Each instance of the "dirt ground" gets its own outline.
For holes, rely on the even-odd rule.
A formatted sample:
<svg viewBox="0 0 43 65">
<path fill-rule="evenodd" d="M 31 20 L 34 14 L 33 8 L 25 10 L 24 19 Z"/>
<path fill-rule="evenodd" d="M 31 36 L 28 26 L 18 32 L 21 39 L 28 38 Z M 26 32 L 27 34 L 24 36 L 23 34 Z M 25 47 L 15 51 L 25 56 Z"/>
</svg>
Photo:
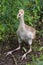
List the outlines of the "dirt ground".
<svg viewBox="0 0 43 65">
<path fill-rule="evenodd" d="M 31 53 L 28 54 L 26 59 L 22 60 L 21 59 L 22 55 L 25 53 L 22 48 L 21 46 L 21 49 L 12 53 L 12 55 L 5 56 L 7 55 L 3 53 L 7 53 L 6 52 L 14 49 L 18 46 L 17 42 L 18 44 L 17 40 L 13 39 L 15 40 L 13 42 L 12 39 L 8 41 L 6 41 L 2 43 L 0 43 L 4 45 L 0 46 L 0 65 L 27 65 L 27 64 L 32 62 L 32 55 L 37 56 L 35 57 L 39 57 L 42 52 L 43 54 L 43 51 L 40 51 L 36 50 L 35 52 L 34 47 L 34 45 L 38 48 L 39 47 L 43 46 L 43 38 L 41 37 L 39 38 L 37 38 L 34 42 L 35 44 L 32 45 L 32 49 L 33 49 Z M 22 45 L 23 46 L 28 50 L 28 48 L 29 50 L 28 45 L 24 45 L 26 44 Z M 39 40 L 40 38 L 40 42 Z M 23 43 L 24 43 L 24 42 L 23 41 Z M 41 44 L 40 45 L 40 43 L 41 43 Z"/>
</svg>

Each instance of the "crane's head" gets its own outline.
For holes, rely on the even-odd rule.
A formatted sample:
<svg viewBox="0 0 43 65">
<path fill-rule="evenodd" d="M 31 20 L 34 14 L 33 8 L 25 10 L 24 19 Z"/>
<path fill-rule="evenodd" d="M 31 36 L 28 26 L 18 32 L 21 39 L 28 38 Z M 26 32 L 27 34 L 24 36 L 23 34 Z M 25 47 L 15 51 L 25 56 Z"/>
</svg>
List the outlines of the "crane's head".
<svg viewBox="0 0 43 65">
<path fill-rule="evenodd" d="M 18 14 L 17 17 L 18 18 L 22 18 L 20 17 L 24 16 L 24 10 L 22 9 L 20 9 Z"/>
</svg>

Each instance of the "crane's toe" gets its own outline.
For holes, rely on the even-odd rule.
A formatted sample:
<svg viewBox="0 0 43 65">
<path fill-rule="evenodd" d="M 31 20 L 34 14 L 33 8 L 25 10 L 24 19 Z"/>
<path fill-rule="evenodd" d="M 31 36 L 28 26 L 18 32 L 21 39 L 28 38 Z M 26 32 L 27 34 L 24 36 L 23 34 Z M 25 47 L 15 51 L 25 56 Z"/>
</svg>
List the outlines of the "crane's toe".
<svg viewBox="0 0 43 65">
<path fill-rule="evenodd" d="M 7 55 L 12 54 L 12 51 L 8 51 L 10 52 L 7 52 Z"/>
<path fill-rule="evenodd" d="M 13 51 L 9 51 L 9 52 L 4 53 L 7 57 L 10 53 L 11 56 L 12 52 Z"/>
</svg>

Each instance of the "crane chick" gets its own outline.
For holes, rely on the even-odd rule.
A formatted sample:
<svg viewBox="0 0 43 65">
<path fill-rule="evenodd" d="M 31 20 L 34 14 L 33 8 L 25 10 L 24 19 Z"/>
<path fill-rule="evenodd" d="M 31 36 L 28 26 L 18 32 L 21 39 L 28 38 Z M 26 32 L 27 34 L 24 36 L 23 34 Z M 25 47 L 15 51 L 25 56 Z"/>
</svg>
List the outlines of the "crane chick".
<svg viewBox="0 0 43 65">
<path fill-rule="evenodd" d="M 17 33 L 19 45 L 18 49 L 20 49 L 20 44 L 23 42 L 21 41 L 25 41 L 26 42 L 26 44 L 27 42 L 30 47 L 30 48 L 22 57 L 22 61 L 24 57 L 25 59 L 26 57 L 26 55 L 32 51 L 31 44 L 32 46 L 32 42 L 35 37 L 36 33 L 36 30 L 32 27 L 25 24 L 24 19 L 24 10 L 22 9 L 20 9 L 18 14 L 17 17 L 18 18 L 19 18 L 20 23 L 18 28 Z"/>
</svg>

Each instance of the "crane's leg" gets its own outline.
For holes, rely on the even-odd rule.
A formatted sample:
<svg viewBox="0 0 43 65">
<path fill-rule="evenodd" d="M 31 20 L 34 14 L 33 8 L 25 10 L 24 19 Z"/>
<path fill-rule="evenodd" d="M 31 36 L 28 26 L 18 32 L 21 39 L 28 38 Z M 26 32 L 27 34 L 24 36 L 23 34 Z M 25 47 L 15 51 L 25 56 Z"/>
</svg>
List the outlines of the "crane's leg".
<svg viewBox="0 0 43 65">
<path fill-rule="evenodd" d="M 12 54 L 12 52 L 19 50 L 21 47 L 20 43 L 23 42 L 19 39 L 21 38 L 18 38 L 19 46 L 15 49 L 11 51 L 8 51 L 6 54 L 5 52 L 6 56 L 10 54 Z"/>
<path fill-rule="evenodd" d="M 22 42 L 20 38 L 18 38 L 19 45 L 15 50 L 15 51 L 20 49 L 21 48 L 21 44 Z"/>
<path fill-rule="evenodd" d="M 28 43 L 30 45 L 30 49 L 22 56 L 22 61 L 25 57 L 26 60 L 26 55 L 32 51 L 31 44 L 32 44 L 32 40 L 29 40 Z"/>
</svg>

